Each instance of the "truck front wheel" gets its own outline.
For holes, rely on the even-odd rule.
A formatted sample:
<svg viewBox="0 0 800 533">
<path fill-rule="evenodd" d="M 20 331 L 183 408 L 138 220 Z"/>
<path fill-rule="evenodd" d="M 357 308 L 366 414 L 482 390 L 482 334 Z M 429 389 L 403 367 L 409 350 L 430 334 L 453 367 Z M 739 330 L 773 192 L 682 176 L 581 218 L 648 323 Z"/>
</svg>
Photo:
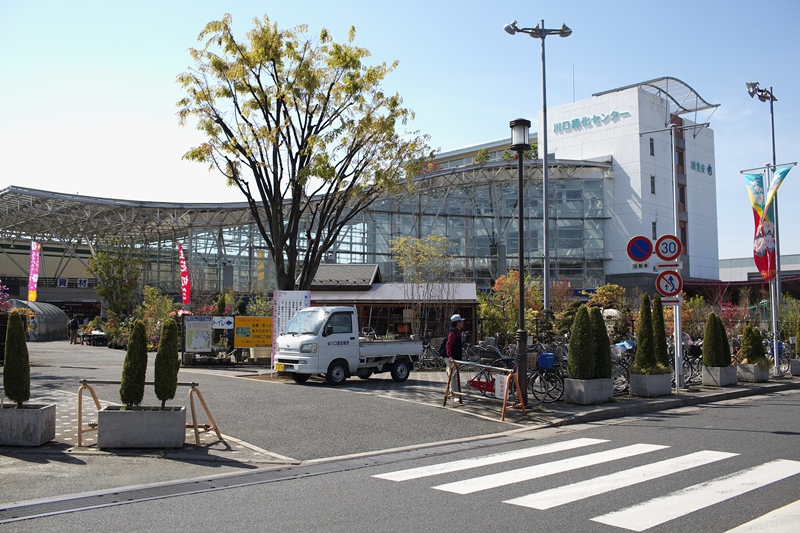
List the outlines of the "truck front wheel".
<svg viewBox="0 0 800 533">
<path fill-rule="evenodd" d="M 411 369 L 407 360 L 396 361 L 392 366 L 390 373 L 391 372 L 392 379 L 396 382 L 403 382 L 407 380 L 410 374 Z"/>
<path fill-rule="evenodd" d="M 346 362 L 340 361 L 333 361 L 330 365 L 326 374 L 326 380 L 329 385 L 342 385 L 347 379 L 348 370 L 346 367 Z"/>
</svg>

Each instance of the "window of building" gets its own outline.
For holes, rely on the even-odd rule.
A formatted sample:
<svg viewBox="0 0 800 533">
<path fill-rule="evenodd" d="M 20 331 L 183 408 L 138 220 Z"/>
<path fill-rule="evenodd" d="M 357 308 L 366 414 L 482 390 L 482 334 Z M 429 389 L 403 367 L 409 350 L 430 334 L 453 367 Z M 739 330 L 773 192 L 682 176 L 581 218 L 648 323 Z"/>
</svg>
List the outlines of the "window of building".
<svg viewBox="0 0 800 533">
<path fill-rule="evenodd" d="M 656 194 L 656 183 L 655 176 L 651 175 L 650 178 L 650 190 L 651 194 Z"/>
<path fill-rule="evenodd" d="M 653 240 L 657 240 L 658 238 L 657 222 L 655 221 L 651 223 L 652 237 Z"/>
<path fill-rule="evenodd" d="M 682 246 L 683 250 L 682 254 L 688 254 L 687 237 L 687 227 L 685 221 L 679 221 L 679 230 L 680 234 L 679 236 Z"/>
<path fill-rule="evenodd" d="M 686 190 L 685 185 L 678 185 L 678 207 L 679 211 L 686 212 Z"/>
<path fill-rule="evenodd" d="M 651 138 L 649 140 L 649 146 L 650 154 L 651 156 L 655 156 L 654 140 L 655 139 Z"/>
<path fill-rule="evenodd" d="M 682 149 L 676 149 L 676 160 L 675 158 L 676 169 L 678 173 L 683 174 L 685 173 L 684 168 L 684 154 Z"/>
</svg>

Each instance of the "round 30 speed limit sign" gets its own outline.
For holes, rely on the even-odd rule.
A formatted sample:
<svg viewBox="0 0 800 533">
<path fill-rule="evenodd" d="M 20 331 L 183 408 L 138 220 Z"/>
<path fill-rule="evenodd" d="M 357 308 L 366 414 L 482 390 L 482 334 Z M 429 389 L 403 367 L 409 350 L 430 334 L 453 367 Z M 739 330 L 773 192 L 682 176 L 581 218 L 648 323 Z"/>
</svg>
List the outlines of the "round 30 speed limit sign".
<svg viewBox="0 0 800 533">
<path fill-rule="evenodd" d="M 681 255 L 682 251 L 682 246 L 680 241 L 675 235 L 663 235 L 656 241 L 655 250 L 656 255 L 663 261 L 673 261 Z"/>
<path fill-rule="evenodd" d="M 656 279 L 656 284 L 657 290 L 663 297 L 670 297 L 677 296 L 682 291 L 682 279 L 679 273 L 671 270 L 660 272 Z"/>
</svg>

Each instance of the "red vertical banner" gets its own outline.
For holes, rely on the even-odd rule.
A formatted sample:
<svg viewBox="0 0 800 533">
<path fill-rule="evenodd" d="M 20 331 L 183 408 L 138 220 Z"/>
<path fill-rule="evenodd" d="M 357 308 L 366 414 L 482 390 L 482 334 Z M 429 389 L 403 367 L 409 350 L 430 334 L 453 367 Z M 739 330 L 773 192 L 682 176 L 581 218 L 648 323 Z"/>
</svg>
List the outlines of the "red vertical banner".
<svg viewBox="0 0 800 533">
<path fill-rule="evenodd" d="M 40 260 L 41 244 L 32 240 L 30 250 L 30 263 L 28 288 L 29 286 L 28 295 L 28 301 L 34 302 L 37 300 L 38 286 L 38 279 L 40 271 Z"/>
<path fill-rule="evenodd" d="M 183 251 L 182 245 L 178 242 L 179 259 L 181 279 L 182 304 L 186 305 L 190 303 L 191 289 L 191 285 L 186 260 Z"/>
</svg>

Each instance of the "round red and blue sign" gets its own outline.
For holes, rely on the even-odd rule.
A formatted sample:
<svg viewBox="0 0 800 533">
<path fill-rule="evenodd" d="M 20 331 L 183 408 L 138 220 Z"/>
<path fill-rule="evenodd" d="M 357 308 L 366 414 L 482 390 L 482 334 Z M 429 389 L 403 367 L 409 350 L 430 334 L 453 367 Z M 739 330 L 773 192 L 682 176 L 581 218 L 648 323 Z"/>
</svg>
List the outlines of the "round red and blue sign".
<svg viewBox="0 0 800 533">
<path fill-rule="evenodd" d="M 653 246 L 651 240 L 644 236 L 635 236 L 628 241 L 627 248 L 627 253 L 630 259 L 639 262 L 647 261 L 651 256 L 653 252 Z"/>
</svg>

